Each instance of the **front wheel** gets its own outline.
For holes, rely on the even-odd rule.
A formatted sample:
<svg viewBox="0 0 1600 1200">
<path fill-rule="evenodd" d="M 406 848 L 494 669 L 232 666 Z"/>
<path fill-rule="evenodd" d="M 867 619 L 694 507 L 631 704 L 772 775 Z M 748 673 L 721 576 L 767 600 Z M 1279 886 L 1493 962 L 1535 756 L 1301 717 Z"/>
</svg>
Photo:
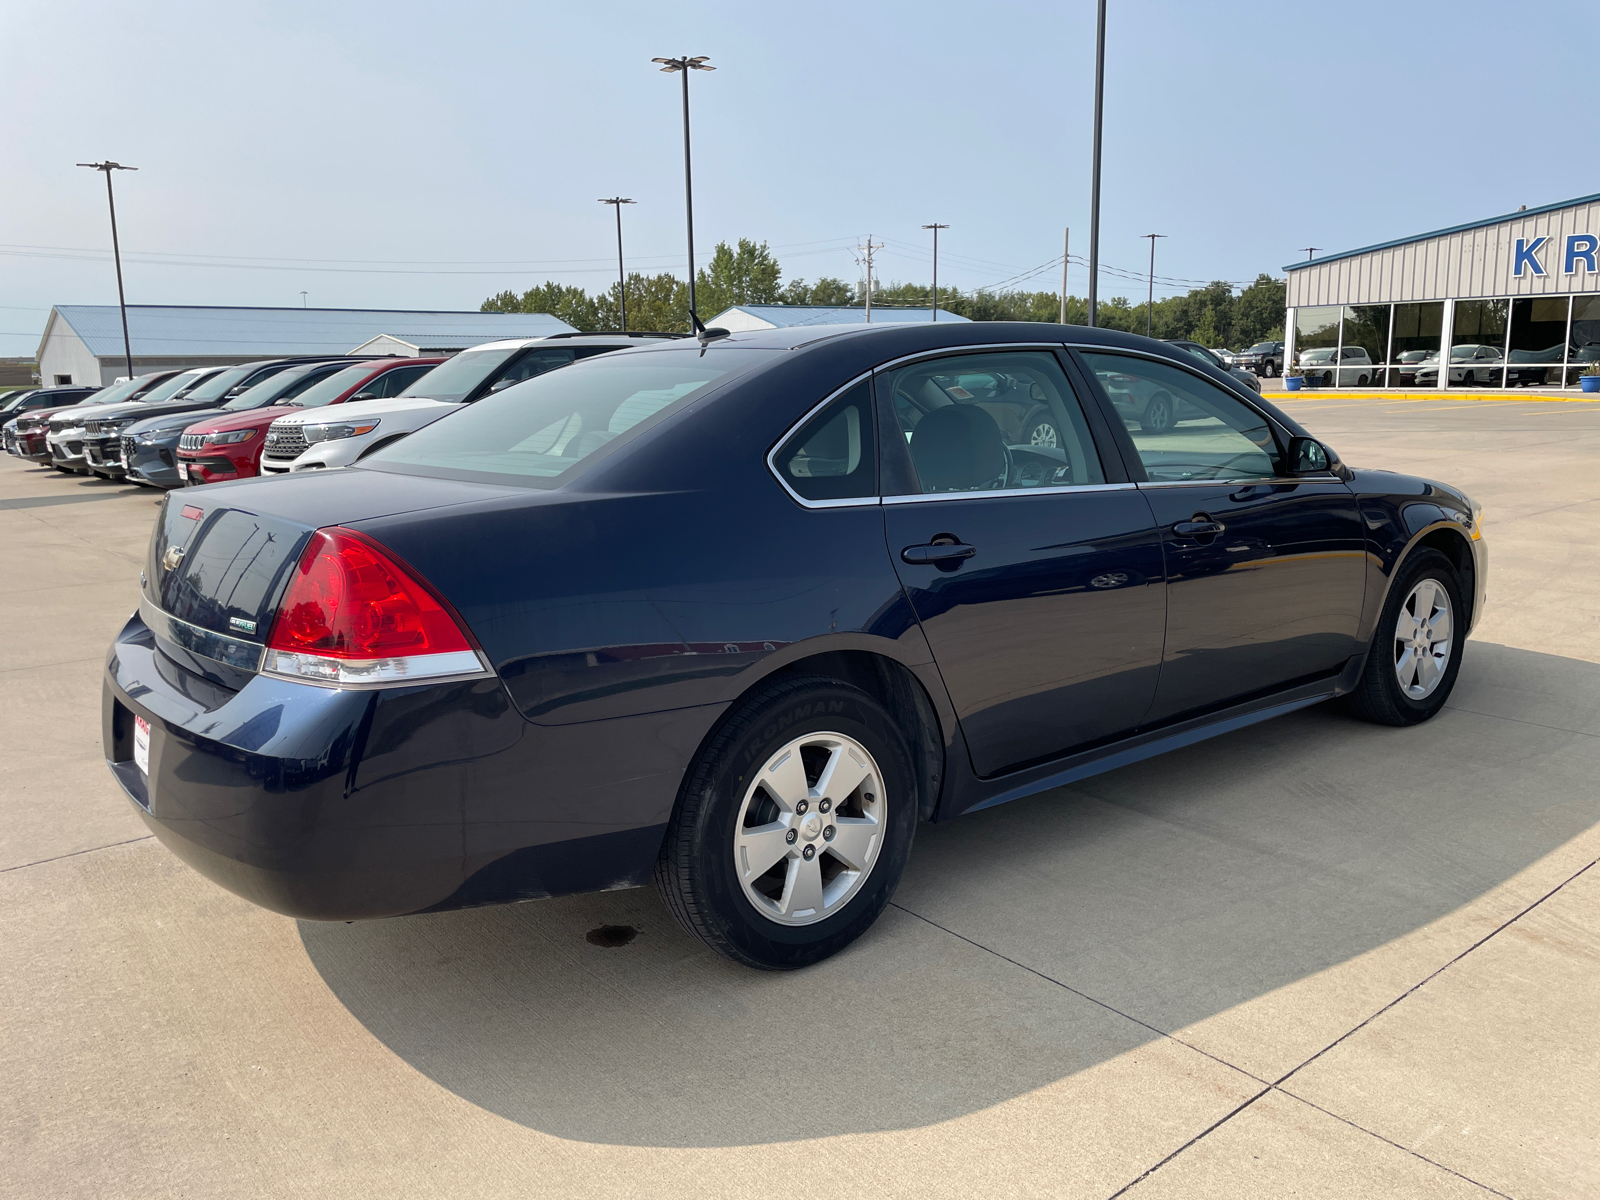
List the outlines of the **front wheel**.
<svg viewBox="0 0 1600 1200">
<path fill-rule="evenodd" d="M 1173 404 L 1169 394 L 1162 390 L 1151 397 L 1140 420 L 1141 430 L 1154 434 L 1166 432 L 1173 424 Z"/>
<path fill-rule="evenodd" d="M 1023 434 L 1023 442 L 1031 447 L 1060 448 L 1060 437 L 1052 418 L 1045 416 L 1036 419 L 1028 425 Z"/>
<path fill-rule="evenodd" d="M 1397 573 L 1369 649 L 1362 676 L 1347 700 L 1354 714 L 1374 723 L 1398 726 L 1413 725 L 1429 719 L 1444 706 L 1457 678 L 1465 636 L 1465 611 L 1459 579 L 1449 559 L 1439 551 L 1425 548 L 1414 553 Z"/>
<path fill-rule="evenodd" d="M 868 929 L 892 896 L 908 858 L 917 819 L 917 799 L 910 750 L 891 716 L 865 692 L 836 680 L 810 676 L 776 683 L 743 702 L 712 738 L 691 767 L 668 828 L 656 870 L 656 885 L 679 924 L 725 956 L 755 968 L 779 970 L 808 966 L 843 949 Z"/>
</svg>

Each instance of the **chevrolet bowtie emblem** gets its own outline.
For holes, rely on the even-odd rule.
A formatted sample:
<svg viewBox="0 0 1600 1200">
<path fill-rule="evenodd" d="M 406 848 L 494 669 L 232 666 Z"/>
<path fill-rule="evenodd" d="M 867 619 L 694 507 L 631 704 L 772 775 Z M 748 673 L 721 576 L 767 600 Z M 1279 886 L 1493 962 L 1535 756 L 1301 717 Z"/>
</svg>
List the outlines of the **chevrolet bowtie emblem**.
<svg viewBox="0 0 1600 1200">
<path fill-rule="evenodd" d="M 185 553 L 185 548 L 181 545 L 169 547 L 165 552 L 162 561 L 166 570 L 172 571 L 177 569 Z"/>
</svg>

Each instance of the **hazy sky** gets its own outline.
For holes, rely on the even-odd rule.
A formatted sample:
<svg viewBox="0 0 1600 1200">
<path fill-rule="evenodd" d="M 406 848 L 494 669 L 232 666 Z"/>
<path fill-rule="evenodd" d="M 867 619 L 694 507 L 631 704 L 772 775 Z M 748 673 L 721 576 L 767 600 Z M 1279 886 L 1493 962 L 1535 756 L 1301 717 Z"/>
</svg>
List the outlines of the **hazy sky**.
<svg viewBox="0 0 1600 1200">
<path fill-rule="evenodd" d="M 1070 224 L 1075 254 L 1087 250 L 1094 2 L 879 2 L 716 5 L 360 2 L 101 3 L 84 0 L 3 0 L 0 4 L 0 354 L 32 353 L 50 303 L 114 303 L 103 180 L 73 163 L 109 157 L 141 169 L 116 178 L 129 303 L 297 305 L 414 308 L 475 309 L 486 294 L 554 279 L 600 289 L 614 276 L 614 225 L 598 197 L 623 193 L 630 268 L 683 271 L 679 83 L 650 64 L 652 55 L 707 54 L 719 70 L 693 77 L 697 239 L 703 261 L 716 240 L 746 236 L 770 242 L 789 276 L 859 278 L 852 245 L 881 239 L 881 278 L 927 280 L 927 222 L 942 221 L 940 283 L 994 285 L 1051 260 Z M 1339 250 L 1598 191 L 1590 62 L 1600 19 L 1595 0 L 1210 3 L 1110 0 L 1101 259 L 1112 267 L 1143 271 L 1150 232 L 1161 232 L 1158 277 L 1247 280 L 1302 256 L 1306 244 Z M 1144 284 L 1105 277 L 1100 294 L 1142 297 Z M 1055 290 L 1059 269 L 1034 275 L 1025 286 Z M 1086 272 L 1074 266 L 1069 288 L 1081 295 Z"/>
</svg>

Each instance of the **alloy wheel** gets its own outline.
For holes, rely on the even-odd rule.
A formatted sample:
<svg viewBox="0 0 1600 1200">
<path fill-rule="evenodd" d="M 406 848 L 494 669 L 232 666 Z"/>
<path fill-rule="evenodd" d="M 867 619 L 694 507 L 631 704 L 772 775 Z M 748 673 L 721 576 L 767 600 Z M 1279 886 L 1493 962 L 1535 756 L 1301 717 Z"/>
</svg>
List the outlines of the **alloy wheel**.
<svg viewBox="0 0 1600 1200">
<path fill-rule="evenodd" d="M 866 882 L 881 849 L 888 815 L 882 773 L 865 746 L 845 735 L 828 731 L 804 734 L 779 748 L 762 766 L 745 793 L 735 826 L 732 849 L 735 869 L 747 900 L 765 917 L 780 924 L 798 926 L 816 923 L 841 910 Z"/>
<path fill-rule="evenodd" d="M 1058 448 L 1059 440 L 1057 432 L 1053 424 L 1047 421 L 1039 421 L 1029 435 L 1029 445 L 1051 448 Z"/>
<path fill-rule="evenodd" d="M 1453 621 L 1449 595 L 1437 579 L 1429 577 L 1419 581 L 1410 592 L 1397 615 L 1394 637 L 1394 667 L 1402 692 L 1411 700 L 1423 700 L 1432 694 L 1445 676 L 1453 646 Z"/>
</svg>

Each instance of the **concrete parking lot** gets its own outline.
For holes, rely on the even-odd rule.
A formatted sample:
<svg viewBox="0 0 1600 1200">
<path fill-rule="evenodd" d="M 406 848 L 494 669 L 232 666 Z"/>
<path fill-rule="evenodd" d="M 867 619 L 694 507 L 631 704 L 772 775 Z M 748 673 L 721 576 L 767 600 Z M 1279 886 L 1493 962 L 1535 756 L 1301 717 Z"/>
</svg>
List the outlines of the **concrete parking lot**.
<svg viewBox="0 0 1600 1200">
<path fill-rule="evenodd" d="M 99 673 L 106 644 L 132 607 L 155 494 L 0 460 L 5 636 L 0 655 L 0 1080 L 0 1192 L 11 1197 L 132 1196 L 668 1196 L 1431 1197 L 1600 1195 L 1600 473 L 1600 404 L 1310 396 L 1283 405 L 1353 463 L 1420 472 L 1461 484 L 1486 507 L 1492 562 L 1488 604 L 1445 712 L 1417 730 L 1380 729 L 1318 707 L 1039 797 L 921 830 L 906 881 L 879 926 L 840 957 L 800 974 L 762 975 L 724 963 L 679 931 L 648 889 L 356 925 L 303 923 L 262 911 L 202 880 L 148 837 L 104 767 L 99 746 Z M 607 924 L 639 931 L 625 946 L 594 945 L 585 934 Z"/>
</svg>

